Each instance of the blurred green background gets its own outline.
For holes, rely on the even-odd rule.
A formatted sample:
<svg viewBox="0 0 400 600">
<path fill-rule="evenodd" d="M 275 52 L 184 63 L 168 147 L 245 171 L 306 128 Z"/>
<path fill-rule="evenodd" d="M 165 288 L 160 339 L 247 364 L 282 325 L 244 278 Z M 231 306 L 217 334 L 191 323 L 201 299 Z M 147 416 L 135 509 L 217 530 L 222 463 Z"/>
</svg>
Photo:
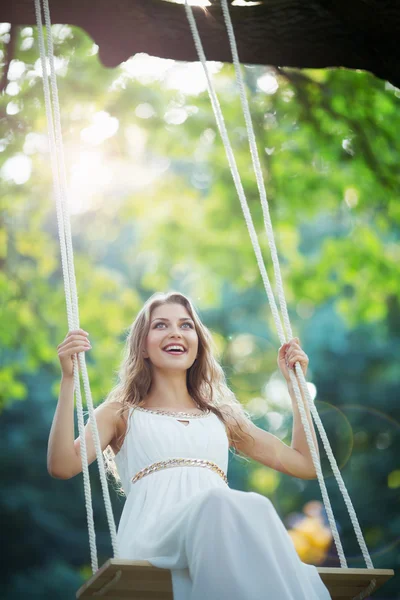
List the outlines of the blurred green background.
<svg viewBox="0 0 400 600">
<path fill-rule="evenodd" d="M 145 300 L 154 292 L 176 289 L 190 295 L 206 325 L 212 330 L 230 386 L 253 416 L 254 422 L 290 444 L 292 419 L 289 394 L 276 362 L 279 341 L 207 94 L 201 66 L 138 55 L 110 71 L 98 61 L 98 48 L 83 30 L 67 26 L 53 26 L 69 190 L 69 197 L 81 327 L 89 332 L 93 348 L 86 356 L 93 399 L 100 403 L 115 383 L 126 331 Z M 376 567 L 399 569 L 400 499 L 399 401 L 400 397 L 400 214 L 398 166 L 400 118 L 398 89 L 365 72 L 341 69 L 303 70 L 245 66 L 245 78 L 259 148 L 293 330 L 311 360 L 307 378 Z M 46 471 L 47 440 L 59 392 L 60 370 L 56 348 L 68 331 L 36 30 L 30 27 L 17 28 L 14 53 L 0 98 L 0 296 L 1 300 L 0 437 L 1 465 L 0 515 L 3 549 L 1 565 L 1 599 L 73 600 L 76 590 L 91 573 L 81 475 L 70 481 L 53 480 Z M 325 527 L 318 482 L 298 480 L 230 455 L 229 486 L 263 493 L 272 500 L 304 561 L 319 565 L 340 566 Z M 232 65 L 210 64 L 272 283 L 274 278 Z M 322 466 L 349 566 L 365 566 L 342 498 L 320 442 Z M 91 469 L 100 564 L 112 554 L 95 463 Z M 400 599 L 398 576 L 373 596 L 379 600 Z M 3 71 L 10 37 L 9 24 L 0 24 L 0 58 Z M 124 502 L 111 492 L 117 523 Z"/>
</svg>

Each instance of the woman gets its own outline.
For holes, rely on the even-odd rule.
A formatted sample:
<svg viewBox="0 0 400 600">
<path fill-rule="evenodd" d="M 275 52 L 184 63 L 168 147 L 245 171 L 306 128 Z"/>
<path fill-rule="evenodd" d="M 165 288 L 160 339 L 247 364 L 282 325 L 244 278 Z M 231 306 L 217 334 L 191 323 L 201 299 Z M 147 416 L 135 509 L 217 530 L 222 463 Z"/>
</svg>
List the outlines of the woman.
<svg viewBox="0 0 400 600">
<path fill-rule="evenodd" d="M 127 497 L 119 525 L 117 538 L 120 558 L 149 560 L 154 566 L 171 569 L 175 600 L 329 600 L 330 596 L 315 567 L 300 561 L 291 539 L 270 500 L 260 494 L 229 489 L 226 478 L 229 448 L 281 472 L 303 479 L 315 479 L 315 473 L 290 380 L 289 371 L 298 360 L 306 376 L 308 360 L 296 337 L 279 349 L 278 365 L 289 386 L 294 412 L 293 438 L 291 448 L 271 434 L 255 426 L 226 383 L 223 370 L 212 354 L 212 339 L 189 300 L 180 293 L 154 294 L 140 312 L 130 330 L 126 344 L 126 352 L 119 374 L 119 383 L 95 412 L 102 450 L 109 453 L 108 466 L 122 486 Z M 90 349 L 87 333 L 80 329 L 70 332 L 58 347 L 62 373 L 61 392 L 50 434 L 48 453 L 48 469 L 51 476 L 66 479 L 82 472 L 79 438 L 74 441 L 73 404 L 73 355 Z M 96 458 L 89 421 L 85 433 L 89 464 Z M 305 408 L 316 447 L 317 442 L 309 411 Z"/>
</svg>

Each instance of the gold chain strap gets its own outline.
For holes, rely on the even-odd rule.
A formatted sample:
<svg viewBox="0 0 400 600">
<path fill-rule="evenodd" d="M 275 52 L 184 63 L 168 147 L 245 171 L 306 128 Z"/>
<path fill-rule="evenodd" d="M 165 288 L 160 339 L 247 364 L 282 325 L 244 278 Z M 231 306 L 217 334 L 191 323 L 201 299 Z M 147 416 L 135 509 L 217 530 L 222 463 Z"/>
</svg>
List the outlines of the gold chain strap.
<svg viewBox="0 0 400 600">
<path fill-rule="evenodd" d="M 137 410 L 157 414 L 165 415 L 169 416 L 197 418 L 203 418 L 209 416 L 214 413 L 210 410 L 205 411 L 202 413 L 189 413 L 182 411 L 172 411 L 160 409 L 152 409 L 138 406 L 134 408 Z"/>
<path fill-rule="evenodd" d="M 164 461 L 160 461 L 152 464 L 140 470 L 131 480 L 134 483 L 143 477 L 153 472 L 166 468 L 181 466 L 197 466 L 209 468 L 222 477 L 224 481 L 228 484 L 227 478 L 223 470 L 215 463 L 211 461 L 203 459 L 175 458 L 171 459 L 168 459 Z"/>
</svg>

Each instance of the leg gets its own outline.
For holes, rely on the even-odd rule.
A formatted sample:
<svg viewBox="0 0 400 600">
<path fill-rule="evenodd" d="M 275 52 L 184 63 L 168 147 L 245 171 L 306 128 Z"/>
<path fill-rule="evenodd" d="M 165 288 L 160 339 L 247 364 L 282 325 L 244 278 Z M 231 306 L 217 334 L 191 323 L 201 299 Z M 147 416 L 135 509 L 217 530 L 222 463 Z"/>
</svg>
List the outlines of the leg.
<svg viewBox="0 0 400 600">
<path fill-rule="evenodd" d="M 192 514 L 187 524 L 186 541 L 186 552 L 193 586 L 190 600 L 219 600 L 224 597 L 233 600 L 330 600 L 330 595 L 321 580 L 311 582 L 304 566 L 298 556 L 291 539 L 270 500 L 258 494 L 222 488 L 207 491 Z"/>
</svg>

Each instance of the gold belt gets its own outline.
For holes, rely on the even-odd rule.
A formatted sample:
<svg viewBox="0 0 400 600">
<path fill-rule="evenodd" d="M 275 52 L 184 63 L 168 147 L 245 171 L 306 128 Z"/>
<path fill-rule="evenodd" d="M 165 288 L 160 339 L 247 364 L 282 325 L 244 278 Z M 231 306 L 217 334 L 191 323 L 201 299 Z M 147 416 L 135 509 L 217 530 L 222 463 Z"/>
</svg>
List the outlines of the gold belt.
<svg viewBox="0 0 400 600">
<path fill-rule="evenodd" d="M 174 458 L 163 461 L 155 462 L 139 471 L 131 480 L 134 483 L 143 477 L 153 472 L 166 468 L 181 466 L 197 466 L 209 468 L 222 477 L 227 484 L 228 482 L 227 477 L 222 469 L 217 464 L 212 461 L 200 459 L 178 458 Z"/>
</svg>

